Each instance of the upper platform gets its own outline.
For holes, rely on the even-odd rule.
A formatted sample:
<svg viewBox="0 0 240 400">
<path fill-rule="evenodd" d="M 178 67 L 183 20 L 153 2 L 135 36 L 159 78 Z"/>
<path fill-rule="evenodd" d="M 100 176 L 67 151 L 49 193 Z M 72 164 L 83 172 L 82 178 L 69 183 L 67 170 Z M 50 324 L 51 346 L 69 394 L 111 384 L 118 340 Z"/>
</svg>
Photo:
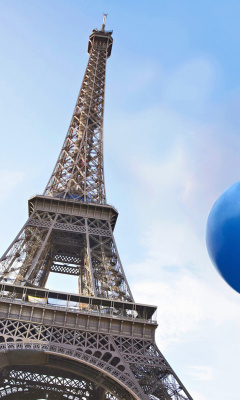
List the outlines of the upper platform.
<svg viewBox="0 0 240 400">
<path fill-rule="evenodd" d="M 91 52 L 92 47 L 95 45 L 103 46 L 107 47 L 107 56 L 110 57 L 112 49 L 112 45 L 113 41 L 112 34 L 113 31 L 109 31 L 101 30 L 94 29 L 89 37 L 88 48 L 88 54 L 92 53 Z"/>
<path fill-rule="evenodd" d="M 53 197 L 49 196 L 39 195 L 35 195 L 29 199 L 28 205 L 29 209 L 29 217 L 35 209 L 42 211 L 70 214 L 71 215 L 82 216 L 88 218 L 96 218 L 109 220 L 113 231 L 114 230 L 118 215 L 117 210 L 113 206 L 109 205 L 103 205 L 95 203 L 85 202 L 80 202 Z"/>
</svg>

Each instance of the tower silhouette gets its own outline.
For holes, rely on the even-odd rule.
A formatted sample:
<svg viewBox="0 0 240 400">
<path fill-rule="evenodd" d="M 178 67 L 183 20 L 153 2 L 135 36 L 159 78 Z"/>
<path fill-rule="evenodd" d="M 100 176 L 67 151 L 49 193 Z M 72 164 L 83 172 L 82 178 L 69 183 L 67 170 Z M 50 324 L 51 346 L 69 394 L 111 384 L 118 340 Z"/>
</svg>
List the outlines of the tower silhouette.
<svg viewBox="0 0 240 400">
<path fill-rule="evenodd" d="M 89 59 L 68 132 L 56 164 L 43 195 L 37 195 L 29 199 L 29 218 L 19 233 L 0 260 L 1 273 L 0 322 L 0 398 L 32 400 L 42 399 L 71 400 L 134 400 L 191 400 L 192 398 L 157 347 L 154 339 L 157 326 L 154 316 L 157 307 L 135 303 L 121 263 L 113 235 L 118 214 L 115 208 L 107 203 L 104 178 L 103 153 L 103 124 L 106 62 L 112 51 L 112 31 L 105 31 L 105 16 L 100 30 L 94 29 L 89 38 L 88 49 Z M 78 276 L 78 294 L 59 292 L 45 288 L 50 272 Z"/>
</svg>

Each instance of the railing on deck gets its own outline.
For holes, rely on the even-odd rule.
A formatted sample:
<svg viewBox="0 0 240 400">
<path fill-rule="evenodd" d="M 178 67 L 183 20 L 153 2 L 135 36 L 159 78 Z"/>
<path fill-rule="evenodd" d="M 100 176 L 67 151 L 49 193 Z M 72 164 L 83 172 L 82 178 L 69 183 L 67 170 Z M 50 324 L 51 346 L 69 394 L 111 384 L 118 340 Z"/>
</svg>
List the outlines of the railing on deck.
<svg viewBox="0 0 240 400">
<path fill-rule="evenodd" d="M 8 284 L 0 284 L 0 300 L 15 303 L 29 304 L 30 303 L 42 307 L 58 309 L 66 309 L 72 312 L 84 313 L 109 317 L 129 319 L 151 323 L 156 323 L 156 306 L 142 304 L 97 297 L 84 296 L 77 294 L 72 294 L 44 289 L 20 286 Z"/>
</svg>

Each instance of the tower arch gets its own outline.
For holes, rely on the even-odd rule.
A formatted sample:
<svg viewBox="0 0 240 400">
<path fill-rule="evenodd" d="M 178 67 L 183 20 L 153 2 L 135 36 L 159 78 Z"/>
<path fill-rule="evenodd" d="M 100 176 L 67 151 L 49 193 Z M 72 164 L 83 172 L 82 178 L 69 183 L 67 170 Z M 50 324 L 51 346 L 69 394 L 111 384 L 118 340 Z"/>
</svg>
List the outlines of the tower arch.
<svg viewBox="0 0 240 400">
<path fill-rule="evenodd" d="M 49 399 L 54 398 L 54 393 L 58 393 L 55 397 L 60 399 L 89 400 L 136 400 L 139 398 L 124 383 L 109 373 L 85 361 L 79 361 L 79 359 L 51 351 L 24 349 L 19 350 L 19 345 L 17 350 L 13 349 L 0 351 L 0 364 L 1 368 L 0 385 L 0 398 L 18 400 L 21 395 L 24 399 L 32 396 L 31 400 L 45 398 L 40 396 L 48 396 Z"/>
</svg>

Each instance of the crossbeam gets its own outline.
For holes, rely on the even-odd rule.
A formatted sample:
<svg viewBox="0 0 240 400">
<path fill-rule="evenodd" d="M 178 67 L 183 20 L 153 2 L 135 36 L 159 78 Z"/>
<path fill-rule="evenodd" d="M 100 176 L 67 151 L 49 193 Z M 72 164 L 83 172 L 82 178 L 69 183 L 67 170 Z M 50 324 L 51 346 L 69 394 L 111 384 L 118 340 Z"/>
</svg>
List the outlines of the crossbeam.
<svg viewBox="0 0 240 400">
<path fill-rule="evenodd" d="M 79 267 L 75 267 L 64 264 L 65 265 L 61 264 L 55 263 L 51 265 L 50 272 L 58 273 L 63 274 L 75 276 L 78 276 L 80 272 Z"/>
</svg>

